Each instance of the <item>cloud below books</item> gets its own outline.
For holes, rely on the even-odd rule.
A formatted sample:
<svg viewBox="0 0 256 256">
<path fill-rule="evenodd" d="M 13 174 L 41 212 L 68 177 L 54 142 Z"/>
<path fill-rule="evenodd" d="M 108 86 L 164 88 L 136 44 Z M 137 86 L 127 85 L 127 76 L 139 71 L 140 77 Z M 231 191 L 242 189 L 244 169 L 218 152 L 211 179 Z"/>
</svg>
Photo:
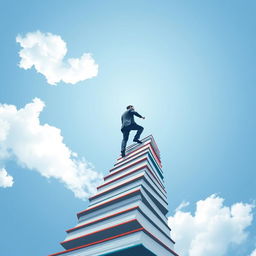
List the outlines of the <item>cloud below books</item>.
<svg viewBox="0 0 256 256">
<path fill-rule="evenodd" d="M 66 83 L 74 84 L 81 81 L 97 76 L 98 72 L 98 66 L 95 62 L 90 53 L 85 53 L 79 58 L 70 58 L 64 61 L 64 58 L 67 53 L 67 49 L 66 42 L 62 40 L 61 36 L 48 33 L 43 33 L 39 31 L 28 33 L 23 37 L 19 34 L 16 38 L 16 42 L 19 43 L 22 48 L 19 53 L 20 59 L 19 67 L 26 70 L 35 67 L 36 71 L 42 74 L 46 77 L 48 84 L 55 85 L 62 81 Z"/>
<path fill-rule="evenodd" d="M 30 103 L 26 104 L 23 108 L 17 109 L 15 105 L 0 105 L 0 161 L 4 163 L 10 159 L 16 159 L 17 163 L 26 168 L 37 171 L 43 176 L 47 178 L 54 178 L 65 184 L 66 187 L 72 191 L 77 198 L 85 199 L 91 194 L 95 192 L 96 187 L 102 179 L 102 175 L 94 170 L 93 166 L 83 158 L 79 158 L 75 152 L 73 152 L 64 144 L 60 129 L 50 125 L 40 123 L 40 114 L 45 106 L 43 101 L 37 98 Z M 12 180 L 3 169 L 0 173 L 0 180 L 5 186 L 12 185 Z"/>
<path fill-rule="evenodd" d="M 203 255 L 212 256 L 223 256 L 231 245 L 238 245 L 245 241 L 248 235 L 246 228 L 251 225 L 253 218 L 252 210 L 254 206 L 253 204 L 236 203 L 229 207 L 224 205 L 224 199 L 216 195 L 212 195 L 204 200 L 201 200 L 196 203 L 196 209 L 194 215 L 191 212 L 181 211 L 183 205 L 177 208 L 178 209 L 173 216 L 169 217 L 168 222 L 172 230 L 172 236 L 176 243 L 175 249 L 180 255 L 187 256 L 205 256 Z"/>
</svg>

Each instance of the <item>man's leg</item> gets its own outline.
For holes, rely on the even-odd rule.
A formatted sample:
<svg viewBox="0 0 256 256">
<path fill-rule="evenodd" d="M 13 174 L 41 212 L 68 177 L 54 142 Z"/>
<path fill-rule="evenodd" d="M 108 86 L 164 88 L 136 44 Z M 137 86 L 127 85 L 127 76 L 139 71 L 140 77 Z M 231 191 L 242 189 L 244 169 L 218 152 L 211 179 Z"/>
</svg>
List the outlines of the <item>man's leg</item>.
<svg viewBox="0 0 256 256">
<path fill-rule="evenodd" d="M 133 124 L 131 128 L 131 130 L 137 130 L 137 131 L 133 140 L 133 141 L 137 141 L 137 143 L 144 129 L 143 127 L 137 124 Z"/>
<path fill-rule="evenodd" d="M 130 130 L 128 129 L 124 129 L 122 130 L 121 130 L 123 134 L 123 138 L 121 146 L 121 150 L 122 156 L 123 157 L 125 156 L 125 152 L 126 146 L 129 136 L 129 134 Z"/>
</svg>

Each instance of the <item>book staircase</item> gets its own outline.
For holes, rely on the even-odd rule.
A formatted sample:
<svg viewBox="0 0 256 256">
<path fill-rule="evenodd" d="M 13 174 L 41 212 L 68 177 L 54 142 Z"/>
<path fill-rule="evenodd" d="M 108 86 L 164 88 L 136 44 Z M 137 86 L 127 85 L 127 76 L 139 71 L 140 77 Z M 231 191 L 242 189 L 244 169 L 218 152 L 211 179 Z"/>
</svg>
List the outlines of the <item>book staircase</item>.
<svg viewBox="0 0 256 256">
<path fill-rule="evenodd" d="M 126 149 L 126 158 L 118 158 L 114 166 L 104 178 L 104 183 L 97 188 L 97 193 L 89 198 L 89 206 L 81 212 L 77 213 L 78 223 L 75 227 L 68 230 L 66 238 L 61 244 L 65 250 L 60 252 L 49 255 L 50 256 L 86 256 L 90 255 L 95 256 L 99 255 L 114 256 L 151 256 L 155 255 L 160 256 L 169 256 L 174 255 L 179 256 L 174 251 L 173 247 L 174 243 L 170 236 L 170 229 L 167 223 L 167 219 L 166 215 L 168 211 L 167 194 L 164 186 L 162 169 L 159 150 L 152 135 L 142 139 L 143 144 L 133 144 Z"/>
</svg>

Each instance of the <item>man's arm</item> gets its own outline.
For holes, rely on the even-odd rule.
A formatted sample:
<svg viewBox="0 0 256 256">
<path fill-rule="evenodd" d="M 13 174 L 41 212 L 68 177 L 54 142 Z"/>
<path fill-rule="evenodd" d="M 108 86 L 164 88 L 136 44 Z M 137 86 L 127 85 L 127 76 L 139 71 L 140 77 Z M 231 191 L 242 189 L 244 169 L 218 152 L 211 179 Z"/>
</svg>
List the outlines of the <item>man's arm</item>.
<svg viewBox="0 0 256 256">
<path fill-rule="evenodd" d="M 134 115 L 140 118 L 144 118 L 143 119 L 145 118 L 143 117 L 138 113 L 134 110 L 129 111 Z"/>
</svg>

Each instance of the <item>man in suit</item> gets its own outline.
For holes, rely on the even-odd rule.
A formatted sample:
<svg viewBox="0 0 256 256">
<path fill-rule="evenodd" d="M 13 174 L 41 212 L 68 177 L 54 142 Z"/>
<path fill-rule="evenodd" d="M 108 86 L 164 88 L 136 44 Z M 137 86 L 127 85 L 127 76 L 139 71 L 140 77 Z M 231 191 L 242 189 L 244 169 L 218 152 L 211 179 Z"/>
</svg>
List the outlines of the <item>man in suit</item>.
<svg viewBox="0 0 256 256">
<path fill-rule="evenodd" d="M 132 130 L 136 130 L 137 132 L 133 140 L 133 141 L 141 144 L 142 142 L 139 140 L 140 136 L 144 129 L 143 127 L 135 123 L 134 118 L 134 116 L 136 116 L 140 118 L 145 119 L 145 118 L 135 111 L 134 106 L 130 105 L 128 105 L 126 110 L 121 117 L 121 119 L 122 125 L 121 130 L 123 134 L 123 138 L 121 146 L 121 153 L 122 157 L 125 157 L 125 152 L 126 146 L 129 136 L 130 131 Z"/>
</svg>

